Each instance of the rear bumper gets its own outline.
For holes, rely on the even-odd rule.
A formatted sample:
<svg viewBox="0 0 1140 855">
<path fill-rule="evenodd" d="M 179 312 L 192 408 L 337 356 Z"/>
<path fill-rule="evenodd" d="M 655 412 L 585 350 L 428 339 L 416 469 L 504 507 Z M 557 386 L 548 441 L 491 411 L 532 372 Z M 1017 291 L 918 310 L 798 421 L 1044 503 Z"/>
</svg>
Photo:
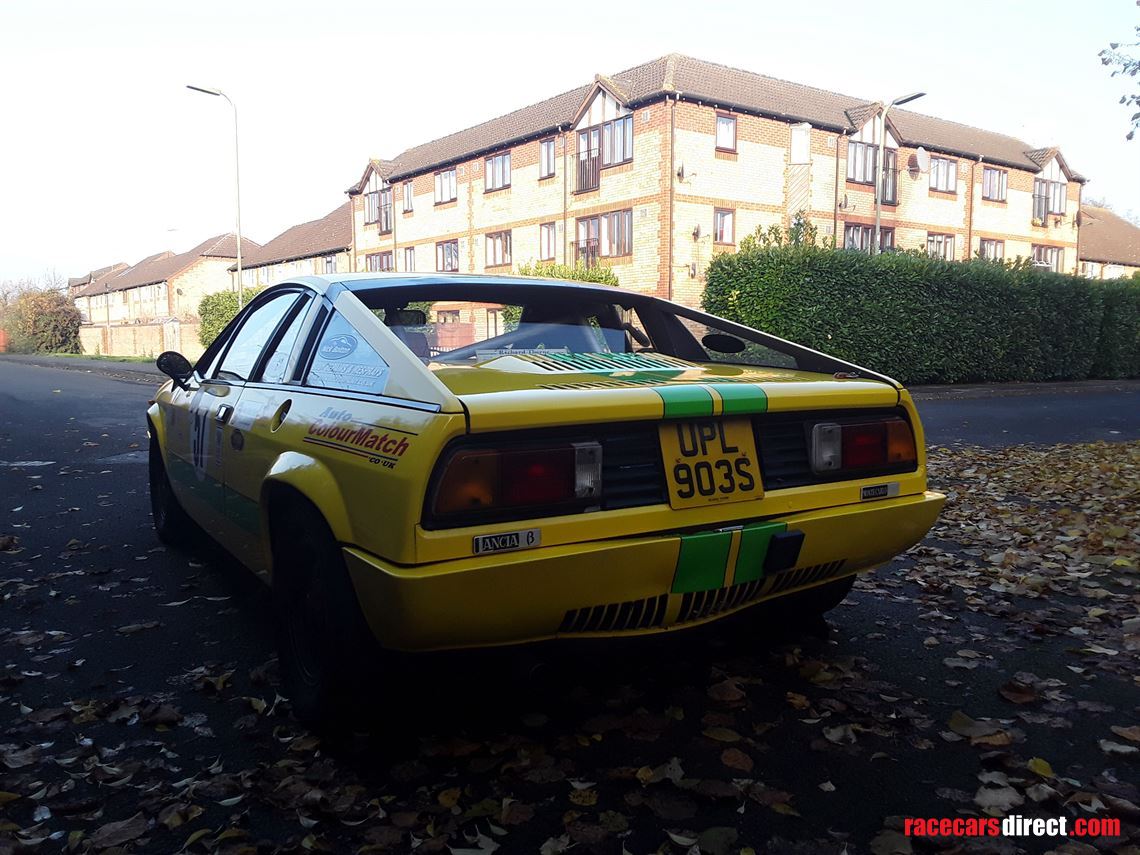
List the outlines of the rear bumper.
<svg viewBox="0 0 1140 855">
<path fill-rule="evenodd" d="M 488 555 L 409 567 L 395 565 L 350 546 L 343 551 L 364 614 L 380 643 L 394 650 L 424 650 L 503 645 L 567 636 L 608 636 L 635 633 L 655 633 L 707 622 L 760 601 L 874 567 L 910 547 L 926 534 L 944 503 L 942 494 L 928 493 L 789 515 L 726 530 L 615 539 Z M 762 570 L 770 535 L 784 529 L 803 533 L 802 547 L 793 568 L 771 575 Z"/>
</svg>

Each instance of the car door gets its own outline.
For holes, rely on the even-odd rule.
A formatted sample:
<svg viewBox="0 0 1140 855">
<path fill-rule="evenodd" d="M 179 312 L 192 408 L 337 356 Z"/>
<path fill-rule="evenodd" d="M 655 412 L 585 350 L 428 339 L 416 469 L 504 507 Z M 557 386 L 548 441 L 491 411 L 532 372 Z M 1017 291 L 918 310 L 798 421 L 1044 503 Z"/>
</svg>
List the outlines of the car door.
<svg viewBox="0 0 1140 855">
<path fill-rule="evenodd" d="M 263 355 L 301 296 L 300 290 L 274 290 L 258 298 L 248 309 L 236 331 L 229 339 L 209 377 L 204 379 L 190 404 L 190 433 L 191 457 L 197 479 L 204 488 L 202 497 L 215 524 L 210 533 L 230 551 L 243 560 L 258 537 L 256 508 L 251 514 L 242 497 L 235 497 L 227 484 L 227 470 L 244 442 L 244 434 L 239 428 L 236 434 L 231 422 L 241 403 L 245 388 L 262 362 Z"/>
<path fill-rule="evenodd" d="M 268 533 L 262 529 L 260 507 L 261 487 L 267 473 L 287 444 L 279 430 L 292 408 L 299 387 L 293 376 L 297 373 L 297 362 L 309 329 L 320 314 L 320 301 L 310 292 L 303 292 L 283 317 L 263 349 L 264 355 L 243 387 L 235 408 L 228 421 L 229 434 L 226 454 L 225 473 L 226 514 L 230 527 L 243 534 L 236 541 L 234 552 L 242 562 L 259 574 L 267 571 L 265 540 Z"/>
</svg>

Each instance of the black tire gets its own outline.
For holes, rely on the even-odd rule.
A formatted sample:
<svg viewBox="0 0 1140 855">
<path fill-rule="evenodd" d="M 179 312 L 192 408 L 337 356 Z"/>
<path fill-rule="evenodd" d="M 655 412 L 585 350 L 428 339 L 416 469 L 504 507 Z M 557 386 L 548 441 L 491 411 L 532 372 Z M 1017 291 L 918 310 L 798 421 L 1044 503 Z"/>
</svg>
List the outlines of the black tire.
<svg viewBox="0 0 1140 855">
<path fill-rule="evenodd" d="M 361 611 L 339 547 L 323 517 L 309 502 L 290 496 L 271 509 L 273 557 L 273 603 L 279 661 L 285 691 L 297 719 L 310 726 L 321 728 L 358 719 L 362 693 L 378 670 L 381 652 Z"/>
<path fill-rule="evenodd" d="M 843 602 L 852 589 L 856 576 L 852 575 L 776 599 L 771 603 L 784 620 L 804 620 L 820 617 Z"/>
<path fill-rule="evenodd" d="M 184 546 L 190 542 L 195 531 L 195 525 L 182 507 L 173 491 L 157 439 L 152 435 L 149 450 L 149 489 L 153 523 L 157 536 L 162 543 L 172 546 Z"/>
</svg>

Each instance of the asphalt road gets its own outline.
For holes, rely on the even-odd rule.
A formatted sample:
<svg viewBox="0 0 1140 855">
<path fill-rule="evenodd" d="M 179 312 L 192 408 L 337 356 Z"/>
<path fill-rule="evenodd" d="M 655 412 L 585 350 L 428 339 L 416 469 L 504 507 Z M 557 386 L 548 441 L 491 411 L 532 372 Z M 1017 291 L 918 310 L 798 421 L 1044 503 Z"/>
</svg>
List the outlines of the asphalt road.
<svg viewBox="0 0 1140 855">
<path fill-rule="evenodd" d="M 597 811 L 624 771 L 683 757 L 687 774 L 713 779 L 724 744 L 705 749 L 709 732 L 732 716 L 742 729 L 740 705 L 727 701 L 727 712 L 701 712 L 711 674 L 748 673 L 750 742 L 761 759 L 749 778 L 764 778 L 774 793 L 795 790 L 795 813 L 765 810 L 763 793 L 741 805 L 699 801 L 695 817 L 653 804 L 655 832 L 637 822 L 622 842 L 635 854 L 661 846 L 660 828 L 736 827 L 743 842 L 777 851 L 863 852 L 890 816 L 952 816 L 957 808 L 934 791 L 972 794 L 977 785 L 977 751 L 918 740 L 875 753 L 840 739 L 822 742 L 811 726 L 785 717 L 785 699 L 811 693 L 819 683 L 801 662 L 824 663 L 860 681 L 858 694 L 826 706 L 825 716 L 866 708 L 868 721 L 914 715 L 937 722 L 930 735 L 934 741 L 953 710 L 972 700 L 972 715 L 1010 715 L 995 691 L 1015 671 L 1065 677 L 1067 639 L 1042 631 L 1027 637 L 996 614 L 943 605 L 946 642 L 979 647 L 1002 661 L 948 680 L 942 657 L 914 655 L 930 642 L 931 609 L 900 580 L 897 589 L 865 586 L 829 618 L 829 627 L 782 629 L 757 639 L 756 655 L 778 657 L 753 667 L 746 648 L 725 651 L 725 640 L 705 633 L 671 645 L 582 645 L 549 654 L 542 678 L 524 679 L 535 659 L 530 652 L 432 659 L 382 689 L 384 709 L 400 723 L 387 731 L 326 742 L 315 765 L 331 763 L 393 809 L 424 787 L 451 786 L 500 795 L 487 775 L 525 739 L 543 743 L 552 755 L 562 750 L 603 751 L 599 764 L 614 769 Z M 146 775 L 168 767 L 170 779 L 201 774 L 220 760 L 228 771 L 264 768 L 301 754 L 288 718 L 259 730 L 250 696 L 274 703 L 273 648 L 266 592 L 227 558 L 208 548 L 192 554 L 164 550 L 153 536 L 147 503 L 145 405 L 153 390 L 144 373 L 127 380 L 0 359 L 0 535 L 17 535 L 22 551 L 0 554 L 0 646 L 8 666 L 0 680 L 0 735 L 10 751 L 43 738 L 62 744 L 89 738 L 108 749 L 99 762 L 111 767 L 125 744 L 149 757 Z M 1116 392 L 1053 392 L 993 398 L 923 400 L 920 407 L 931 445 L 1049 443 L 1140 439 L 1140 392 L 1128 386 Z M 239 824 L 255 839 L 295 845 L 309 832 L 296 810 L 272 810 L 269 797 L 241 809 L 210 798 L 203 819 L 216 831 Z M 146 730 L 147 714 L 100 717 L 82 726 L 45 714 L 46 737 L 27 723 L 35 711 L 127 698 L 177 706 L 179 722 Z M 95 803 L 106 802 L 97 821 L 80 811 L 55 808 L 56 829 L 91 828 L 132 815 L 149 789 L 136 782 L 119 788 L 100 783 Z M 540 815 L 512 829 L 502 851 L 531 851 L 562 833 L 571 804 L 543 806 L 544 790 L 529 794 Z M 1081 770 L 1096 746 L 1078 718 L 1073 729 L 1045 736 L 1053 766 Z M 1136 719 L 1134 685 L 1105 678 L 1094 688 L 1098 704 Z M 440 747 L 460 741 L 488 748 L 487 765 L 451 758 L 454 768 L 438 766 Z M 195 825 L 153 830 L 149 851 L 176 851 Z M 36 783 L 31 770 L 8 763 L 5 791 Z M 599 718 L 640 721 L 588 748 L 593 730 L 611 735 Z M 674 733 L 655 722 L 682 709 L 695 729 Z M 25 799 L 0 807 L 22 827 L 33 822 Z M 781 739 L 756 747 L 766 728 L 779 720 Z M 622 811 L 646 810 L 626 795 Z M 325 823 L 312 833 L 343 833 Z M 913 561 L 894 566 L 899 580 Z"/>
</svg>

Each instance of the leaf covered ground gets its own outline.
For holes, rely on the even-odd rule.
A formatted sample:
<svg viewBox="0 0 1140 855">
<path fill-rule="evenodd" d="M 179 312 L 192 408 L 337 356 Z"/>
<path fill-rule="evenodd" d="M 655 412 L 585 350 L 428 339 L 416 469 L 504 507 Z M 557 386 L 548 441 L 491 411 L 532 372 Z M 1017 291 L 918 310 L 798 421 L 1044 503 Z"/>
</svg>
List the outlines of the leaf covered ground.
<svg viewBox="0 0 1140 855">
<path fill-rule="evenodd" d="M 0 644 L 6 665 L 0 676 L 0 852 L 513 852 L 898 853 L 930 851 L 1140 851 L 1140 442 L 1032 448 L 938 448 L 931 455 L 931 483 L 951 496 L 944 515 L 925 542 L 860 582 L 851 598 L 817 627 L 780 627 L 768 617 L 652 641 L 574 644 L 530 652 L 471 654 L 416 660 L 373 692 L 361 714 L 373 727 L 318 737 L 296 724 L 280 694 L 263 591 L 222 557 L 164 552 L 149 533 L 144 491 L 107 482 L 94 508 L 67 507 L 71 479 L 99 479 L 96 469 L 41 467 L 7 473 L 20 521 L 0 531 Z M 1035 816 L 1104 816 L 1122 819 L 1122 836 L 1081 841 L 921 840 L 902 836 L 902 817 L 999 816 L 1012 812 Z M 63 529 L 71 534 L 63 550 L 43 546 Z"/>
</svg>

